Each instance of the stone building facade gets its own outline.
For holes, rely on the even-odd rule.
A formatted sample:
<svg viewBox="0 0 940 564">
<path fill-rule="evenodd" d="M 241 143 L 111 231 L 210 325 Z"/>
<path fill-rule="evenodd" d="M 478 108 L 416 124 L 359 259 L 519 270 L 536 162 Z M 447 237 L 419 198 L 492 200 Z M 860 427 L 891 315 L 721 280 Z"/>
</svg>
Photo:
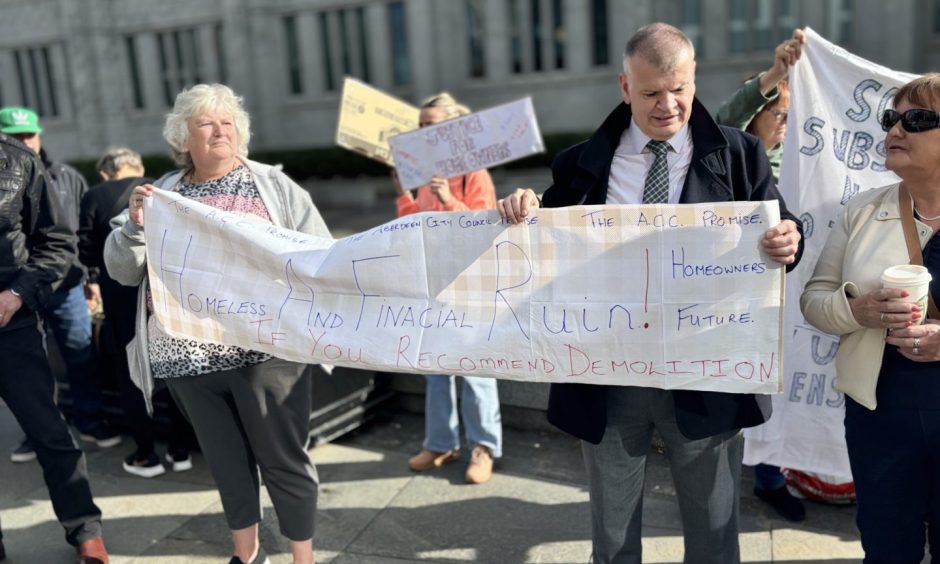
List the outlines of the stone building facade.
<svg viewBox="0 0 940 564">
<path fill-rule="evenodd" d="M 895 69 L 918 72 L 940 69 L 940 0 L 624 0 L 0 0 L 0 105 L 27 104 L 41 112 L 47 145 L 62 159 L 94 159 L 108 144 L 127 144 L 146 154 L 166 153 L 161 134 L 162 120 L 179 88 L 197 82 L 225 82 L 245 97 L 253 121 L 253 151 L 332 145 L 343 75 L 356 76 L 413 103 L 440 90 L 450 91 L 473 108 L 483 108 L 531 94 L 543 132 L 579 132 L 593 129 L 619 99 L 616 80 L 624 42 L 634 29 L 651 21 L 666 21 L 683 28 L 698 45 L 698 96 L 713 109 L 747 76 L 769 65 L 773 47 L 796 26 L 809 26 L 853 52 Z"/>
</svg>

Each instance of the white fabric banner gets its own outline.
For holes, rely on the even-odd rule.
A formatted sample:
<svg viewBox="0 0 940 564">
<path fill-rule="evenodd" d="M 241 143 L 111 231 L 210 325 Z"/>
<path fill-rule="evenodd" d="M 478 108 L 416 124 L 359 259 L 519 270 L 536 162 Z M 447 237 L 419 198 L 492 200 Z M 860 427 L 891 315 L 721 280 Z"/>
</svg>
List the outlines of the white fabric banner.
<svg viewBox="0 0 940 564">
<path fill-rule="evenodd" d="M 803 55 L 789 73 L 791 97 L 779 187 L 790 209 L 801 213 L 806 249 L 800 264 L 787 278 L 784 393 L 773 398 L 774 414 L 767 424 L 746 431 L 745 464 L 761 462 L 822 474 L 832 483 L 849 482 L 851 477 L 844 437 L 844 395 L 832 389 L 836 377 L 834 359 L 839 343 L 838 337 L 820 332 L 805 321 L 799 309 L 800 295 L 843 205 L 860 192 L 895 182 L 896 177 L 884 168 L 884 134 L 879 124 L 880 115 L 890 104 L 896 89 L 916 76 L 881 67 L 844 51 L 807 28 Z"/>
<path fill-rule="evenodd" d="M 531 99 L 527 98 L 395 136 L 389 140 L 396 170 L 402 187 L 406 189 L 413 189 L 427 184 L 435 175 L 447 178 L 457 177 L 476 170 L 484 169 L 544 151 L 544 147 Z"/>
<path fill-rule="evenodd" d="M 536 211 L 522 226 L 504 223 L 495 211 L 428 213 L 407 216 L 342 240 L 320 239 L 208 207 L 169 192 L 156 191 L 146 204 L 146 248 L 155 315 L 168 334 L 263 351 L 289 360 L 401 372 L 467 374 L 537 382 L 572 382 L 750 393 L 779 393 L 784 268 L 761 255 L 759 243 L 767 227 L 780 222 L 777 201 L 649 206 L 590 206 Z"/>
</svg>

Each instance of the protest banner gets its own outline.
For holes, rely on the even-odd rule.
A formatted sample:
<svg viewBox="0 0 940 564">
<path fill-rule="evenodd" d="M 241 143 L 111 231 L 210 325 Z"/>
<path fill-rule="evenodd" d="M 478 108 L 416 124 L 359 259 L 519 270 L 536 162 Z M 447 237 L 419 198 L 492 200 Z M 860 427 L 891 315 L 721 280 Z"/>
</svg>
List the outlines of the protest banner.
<svg viewBox="0 0 940 564">
<path fill-rule="evenodd" d="M 451 178 L 522 158 L 545 150 L 530 97 L 520 100 L 395 136 L 390 141 L 395 166 L 402 187 L 407 191 L 427 184 L 433 176 Z"/>
<path fill-rule="evenodd" d="M 535 382 L 574 382 L 666 388 L 774 393 L 779 390 L 784 268 L 760 255 L 760 241 L 767 227 L 780 221 L 776 201 L 648 206 L 593 206 L 535 211 L 522 226 L 505 223 L 495 211 L 431 212 L 407 216 L 341 240 L 320 239 L 209 207 L 160 190 L 146 203 L 146 248 L 154 311 L 162 327 L 171 335 L 264 351 L 289 360 L 389 371 L 487 376 Z"/>
<path fill-rule="evenodd" d="M 890 104 L 896 89 L 916 76 L 881 67 L 849 53 L 807 28 L 803 55 L 788 75 L 791 97 L 779 187 L 790 209 L 801 211 L 805 248 L 801 263 L 788 275 L 785 348 L 787 364 L 783 393 L 773 398 L 774 415 L 767 424 L 745 431 L 745 464 L 767 463 L 821 474 L 832 483 L 852 481 L 844 435 L 844 395 L 833 388 L 836 377 L 834 361 L 840 338 L 819 331 L 806 322 L 799 309 L 799 298 L 842 207 L 860 192 L 897 182 L 897 177 L 885 169 L 884 133 L 879 124 L 879 117 Z"/>
<path fill-rule="evenodd" d="M 336 137 L 336 144 L 393 167 L 393 162 L 388 142 L 390 138 L 401 133 L 417 129 L 419 124 L 419 110 L 413 106 L 355 79 L 347 77 L 344 81 Z"/>
</svg>

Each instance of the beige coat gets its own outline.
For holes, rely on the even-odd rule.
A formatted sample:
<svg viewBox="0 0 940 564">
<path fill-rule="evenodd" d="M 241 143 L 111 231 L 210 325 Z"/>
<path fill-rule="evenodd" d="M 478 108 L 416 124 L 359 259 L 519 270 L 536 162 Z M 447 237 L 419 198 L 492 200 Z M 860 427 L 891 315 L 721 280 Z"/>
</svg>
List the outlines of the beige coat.
<svg viewBox="0 0 940 564">
<path fill-rule="evenodd" d="M 848 302 L 848 297 L 857 297 L 881 287 L 880 276 L 887 266 L 910 263 L 901 222 L 897 184 L 861 193 L 846 205 L 841 217 L 833 228 L 816 265 L 813 275 L 806 285 L 801 297 L 801 309 L 806 320 L 822 331 L 840 336 L 840 345 L 836 358 L 837 379 L 836 388 L 870 410 L 876 409 L 876 386 L 884 350 L 886 330 L 865 328 L 855 320 Z M 922 249 L 931 236 L 932 230 L 921 222 L 916 222 Z"/>
</svg>

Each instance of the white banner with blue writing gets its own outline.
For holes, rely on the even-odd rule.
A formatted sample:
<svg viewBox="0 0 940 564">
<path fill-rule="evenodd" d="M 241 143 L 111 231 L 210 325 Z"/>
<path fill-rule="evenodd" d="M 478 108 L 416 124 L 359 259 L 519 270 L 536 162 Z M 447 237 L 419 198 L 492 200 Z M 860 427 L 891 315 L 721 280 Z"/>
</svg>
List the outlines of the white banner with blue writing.
<svg viewBox="0 0 940 564">
<path fill-rule="evenodd" d="M 844 437 L 844 395 L 832 389 L 836 376 L 834 358 L 839 346 L 839 337 L 820 332 L 805 321 L 799 309 L 799 297 L 843 205 L 860 192 L 895 182 L 896 177 L 884 168 L 884 134 L 879 124 L 880 114 L 889 106 L 896 89 L 916 76 L 893 71 L 850 54 L 807 28 L 803 55 L 790 72 L 791 101 L 781 169 L 780 189 L 790 209 L 799 211 L 804 228 L 805 249 L 801 264 L 788 275 L 785 346 L 786 364 L 783 393 L 773 399 L 774 413 L 769 423 L 746 431 L 745 464 L 765 463 L 823 474 L 833 483 L 852 481 Z"/>
<path fill-rule="evenodd" d="M 320 239 L 208 207 L 168 192 L 156 191 L 146 206 L 146 249 L 154 312 L 169 335 L 259 350 L 290 360 L 387 371 L 470 375 L 538 382 L 569 382 L 771 394 L 780 390 L 782 312 L 784 268 L 761 254 L 759 242 L 767 228 L 780 222 L 777 201 L 647 206 L 594 206 L 535 211 L 522 226 L 504 223 L 495 211 L 425 213 L 404 217 L 342 240 Z"/>
</svg>

